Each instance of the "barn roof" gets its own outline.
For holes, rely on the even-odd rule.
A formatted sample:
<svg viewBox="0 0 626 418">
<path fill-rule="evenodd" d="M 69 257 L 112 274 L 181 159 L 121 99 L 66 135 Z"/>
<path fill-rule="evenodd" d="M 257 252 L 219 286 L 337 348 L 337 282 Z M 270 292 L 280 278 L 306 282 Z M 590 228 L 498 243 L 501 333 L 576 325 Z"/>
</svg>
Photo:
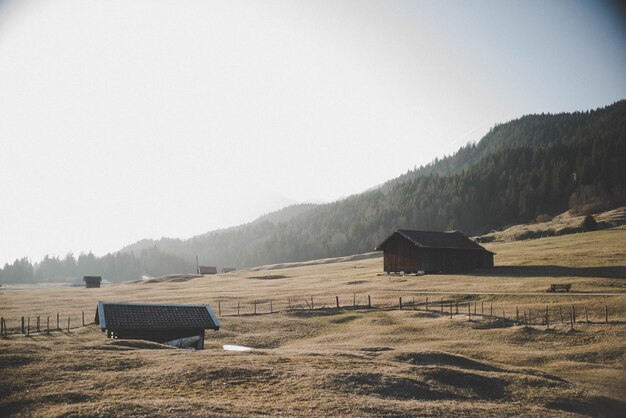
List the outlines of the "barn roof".
<svg viewBox="0 0 626 418">
<path fill-rule="evenodd" d="M 209 305 L 154 304 L 103 302 L 98 302 L 95 319 L 95 323 L 100 325 L 100 329 L 119 330 L 146 329 L 158 330 L 163 329 L 185 329 L 198 328 L 219 330 L 220 323 Z"/>
<path fill-rule="evenodd" d="M 489 251 L 470 239 L 459 231 L 444 231 L 446 232 L 398 229 L 375 248 L 379 251 L 383 250 L 386 243 L 394 236 L 399 235 L 413 243 L 418 247 L 427 248 L 455 249 Z"/>
</svg>

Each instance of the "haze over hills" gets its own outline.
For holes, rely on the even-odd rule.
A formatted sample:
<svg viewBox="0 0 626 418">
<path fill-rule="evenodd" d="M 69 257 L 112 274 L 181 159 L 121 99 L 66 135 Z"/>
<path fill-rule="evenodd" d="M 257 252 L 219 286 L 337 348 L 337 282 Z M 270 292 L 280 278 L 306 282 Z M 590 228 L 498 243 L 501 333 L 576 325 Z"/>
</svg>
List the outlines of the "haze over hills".
<svg viewBox="0 0 626 418">
<path fill-rule="evenodd" d="M 69 256 L 62 260 L 49 257 L 33 267 L 26 258 L 5 266 L 0 277 L 4 280 L 57 280 L 63 277 L 97 272 L 111 280 L 133 279 L 140 276 L 194 271 L 196 254 L 202 264 L 224 267 L 239 267 L 340 256 L 369 251 L 394 229 L 403 228 L 438 230 L 459 229 L 468 234 L 477 234 L 507 225 L 532 221 L 541 214 L 553 215 L 569 210 L 591 212 L 618 207 L 626 202 L 626 100 L 594 111 L 554 114 L 529 115 L 496 126 L 476 144 L 467 144 L 452 155 L 418 168 L 367 191 L 332 203 L 294 205 L 263 216 L 249 224 L 208 232 L 185 240 L 177 239 L 143 240 L 100 258 L 83 254 L 76 260 Z"/>
</svg>

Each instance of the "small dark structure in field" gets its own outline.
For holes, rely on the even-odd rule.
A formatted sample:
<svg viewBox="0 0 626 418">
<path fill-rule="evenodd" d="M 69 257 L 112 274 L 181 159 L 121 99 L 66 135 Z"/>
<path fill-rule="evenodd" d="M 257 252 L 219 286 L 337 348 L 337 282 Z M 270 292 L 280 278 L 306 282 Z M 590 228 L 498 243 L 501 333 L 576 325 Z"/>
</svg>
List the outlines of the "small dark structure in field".
<svg viewBox="0 0 626 418">
<path fill-rule="evenodd" d="M 222 273 L 227 273 L 236 271 L 236 268 L 229 267 L 225 267 L 223 268 L 222 269 Z"/>
<path fill-rule="evenodd" d="M 102 279 L 101 276 L 84 276 L 83 279 L 86 288 L 99 288 L 101 284 Z"/>
<path fill-rule="evenodd" d="M 396 231 L 376 247 L 376 251 L 384 251 L 384 271 L 388 273 L 398 272 L 411 273 L 447 273 L 468 271 L 477 268 L 486 268 L 493 267 L 493 253 L 487 250 L 458 231 L 448 231 L 444 232 L 405 230 L 401 229 Z"/>
<path fill-rule="evenodd" d="M 570 292 L 572 285 L 572 284 L 567 283 L 569 284 L 551 284 L 549 290 L 548 288 L 548 292 L 562 292 L 560 291 L 566 292 Z"/>
<path fill-rule="evenodd" d="M 220 323 L 209 305 L 150 304 L 103 302 L 98 302 L 95 318 L 95 323 L 100 325 L 102 332 L 106 331 L 109 338 L 140 339 L 171 345 L 182 348 L 204 349 L 205 329 L 219 330 Z"/>
<path fill-rule="evenodd" d="M 216 274 L 218 273 L 217 268 L 216 266 L 198 266 L 197 269 L 197 274 L 202 275 L 212 274 Z"/>
</svg>

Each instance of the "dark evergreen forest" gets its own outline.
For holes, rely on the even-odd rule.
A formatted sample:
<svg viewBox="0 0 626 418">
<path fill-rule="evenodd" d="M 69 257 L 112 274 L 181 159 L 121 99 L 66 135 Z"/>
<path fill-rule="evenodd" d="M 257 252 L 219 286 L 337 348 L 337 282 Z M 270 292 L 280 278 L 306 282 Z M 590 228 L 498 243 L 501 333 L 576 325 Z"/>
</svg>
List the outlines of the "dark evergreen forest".
<svg viewBox="0 0 626 418">
<path fill-rule="evenodd" d="M 398 228 L 437 230 L 457 229 L 471 235 L 517 223 L 531 222 L 543 214 L 553 215 L 570 209 L 584 213 L 592 213 L 626 204 L 626 101 L 620 101 L 608 107 L 588 112 L 530 115 L 495 127 L 476 144 L 468 144 L 452 155 L 413 170 L 372 190 L 325 205 L 303 205 L 281 211 L 280 217 L 267 216 L 246 225 L 207 233 L 187 240 L 169 239 L 140 241 L 116 253 L 100 257 L 82 254 L 76 260 L 71 254 L 64 258 L 47 257 L 34 265 L 25 258 L 6 265 L 0 272 L 0 280 L 8 282 L 57 281 L 66 277 L 97 273 L 112 281 L 137 278 L 143 274 L 156 275 L 177 272 L 192 272 L 195 268 L 195 255 L 199 256 L 203 264 L 238 267 L 339 256 L 370 251 L 385 237 Z"/>
</svg>

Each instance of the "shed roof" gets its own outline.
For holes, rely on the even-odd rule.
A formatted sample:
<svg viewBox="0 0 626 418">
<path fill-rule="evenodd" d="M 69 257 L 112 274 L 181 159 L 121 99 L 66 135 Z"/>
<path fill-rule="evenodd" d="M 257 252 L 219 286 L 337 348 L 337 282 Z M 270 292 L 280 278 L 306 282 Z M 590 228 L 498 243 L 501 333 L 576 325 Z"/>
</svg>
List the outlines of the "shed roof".
<svg viewBox="0 0 626 418">
<path fill-rule="evenodd" d="M 417 247 L 428 248 L 455 249 L 489 251 L 470 239 L 459 231 L 444 231 L 446 232 L 398 229 L 375 248 L 379 251 L 384 249 L 385 244 L 397 234 L 414 243 Z"/>
<path fill-rule="evenodd" d="M 215 266 L 198 266 L 198 274 L 217 274 L 217 267 Z"/>
<path fill-rule="evenodd" d="M 117 330 L 148 329 L 156 330 L 165 329 L 198 328 L 219 330 L 220 323 L 209 305 L 154 304 L 103 302 L 98 302 L 95 319 L 95 323 L 100 325 L 101 329 Z"/>
</svg>

